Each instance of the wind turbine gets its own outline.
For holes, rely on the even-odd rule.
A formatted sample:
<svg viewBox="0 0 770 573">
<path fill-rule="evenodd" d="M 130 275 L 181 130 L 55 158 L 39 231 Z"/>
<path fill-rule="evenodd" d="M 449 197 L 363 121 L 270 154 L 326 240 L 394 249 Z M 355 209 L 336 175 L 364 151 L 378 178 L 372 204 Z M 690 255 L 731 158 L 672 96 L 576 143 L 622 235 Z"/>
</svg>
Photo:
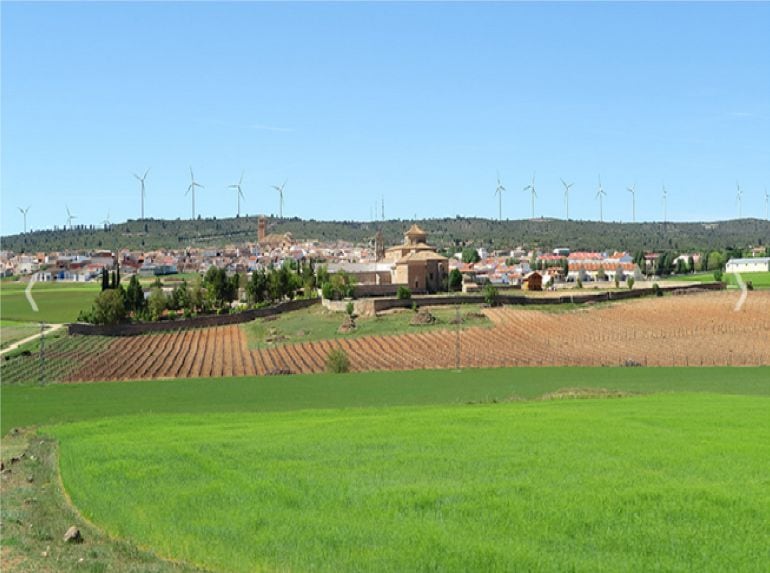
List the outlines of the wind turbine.
<svg viewBox="0 0 770 573">
<path fill-rule="evenodd" d="M 243 197 L 245 201 L 245 196 L 243 195 L 241 187 L 244 174 L 244 172 L 242 172 L 239 182 L 236 184 L 231 185 L 227 188 L 236 189 L 237 191 L 236 195 L 237 197 L 237 216 L 240 217 L 240 201 Z"/>
<path fill-rule="evenodd" d="M 532 181 L 531 184 L 526 186 L 523 190 L 526 191 L 528 190 L 531 191 L 532 215 L 532 219 L 536 218 L 535 217 L 535 198 L 537 197 L 535 187 L 535 174 L 533 173 Z"/>
<path fill-rule="evenodd" d="M 67 205 L 65 205 L 65 206 L 67 213 L 67 224 L 69 227 L 71 231 L 72 228 L 72 220 L 78 217 L 72 215 Z"/>
<path fill-rule="evenodd" d="M 189 194 L 192 190 L 192 219 L 195 220 L 195 187 L 205 188 L 195 181 L 193 171 L 190 166 L 191 183 L 188 187 L 187 191 L 185 195 Z"/>
<path fill-rule="evenodd" d="M 23 216 L 24 234 L 26 234 L 27 230 L 27 222 L 26 220 L 27 216 L 27 212 L 28 212 L 31 206 L 29 206 L 25 209 L 20 208 L 22 207 L 17 207 L 20 212 L 21 212 Z"/>
<path fill-rule="evenodd" d="M 766 219 L 770 220 L 770 213 L 768 209 L 768 207 L 770 203 L 770 195 L 768 195 L 767 187 L 764 188 L 765 192 L 764 197 L 765 201 Z"/>
<path fill-rule="evenodd" d="M 607 195 L 602 186 L 601 180 L 599 175 L 598 186 L 598 190 L 596 196 L 599 200 L 600 208 L 600 222 L 604 221 L 603 220 L 603 197 Z"/>
<path fill-rule="evenodd" d="M 279 218 L 283 219 L 282 211 L 284 202 L 284 198 L 283 194 L 284 188 L 288 180 L 285 180 L 283 184 L 279 186 L 273 184 L 272 188 L 279 192 Z"/>
<path fill-rule="evenodd" d="M 502 184 L 500 178 L 498 171 L 497 180 L 497 185 L 495 193 L 499 198 L 499 220 L 502 221 L 502 195 L 506 190 Z"/>
<path fill-rule="evenodd" d="M 636 223 L 635 222 L 635 191 L 636 183 L 634 183 L 631 187 L 627 187 L 627 191 L 631 193 L 632 197 L 632 222 Z"/>
<path fill-rule="evenodd" d="M 143 176 L 140 177 L 138 174 L 134 173 L 134 177 L 140 182 L 141 210 L 141 219 L 144 219 L 144 209 L 145 187 L 145 179 L 150 169 L 148 168 L 145 172 Z"/>
<path fill-rule="evenodd" d="M 742 191 L 737 181 L 736 184 L 737 192 L 736 197 L 736 201 L 738 205 L 738 219 L 742 218 Z"/>
<path fill-rule="evenodd" d="M 560 179 L 565 189 L 564 198 L 565 198 L 566 212 L 566 219 L 569 220 L 569 192 L 570 188 L 575 184 L 571 183 L 567 184 L 563 179 Z"/>
<path fill-rule="evenodd" d="M 110 218 L 110 214 L 108 210 L 105 220 L 102 221 L 102 224 L 106 227 L 110 227 L 111 225 Z"/>
<path fill-rule="evenodd" d="M 667 190 L 664 183 L 663 183 L 662 188 L 662 198 L 664 213 L 664 223 L 667 223 Z"/>
</svg>

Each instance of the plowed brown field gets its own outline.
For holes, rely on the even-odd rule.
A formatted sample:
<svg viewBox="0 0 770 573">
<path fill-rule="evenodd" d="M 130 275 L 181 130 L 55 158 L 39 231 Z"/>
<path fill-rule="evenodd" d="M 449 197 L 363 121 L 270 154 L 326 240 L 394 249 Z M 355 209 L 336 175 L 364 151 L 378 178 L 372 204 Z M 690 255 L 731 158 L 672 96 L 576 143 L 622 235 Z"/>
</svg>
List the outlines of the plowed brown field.
<svg viewBox="0 0 770 573">
<path fill-rule="evenodd" d="M 461 367 L 482 367 L 528 365 L 618 365 L 630 361 L 645 365 L 770 365 L 770 292 L 752 292 L 740 312 L 734 310 L 739 295 L 735 291 L 641 299 L 561 313 L 535 311 L 514 307 L 489 309 L 485 311 L 495 325 L 491 328 L 470 328 L 457 332 L 449 330 L 331 340 L 294 344 L 259 350 L 249 350 L 246 337 L 238 326 L 232 326 L 118 339 L 85 360 L 83 366 L 67 376 L 70 381 L 125 380 L 156 378 L 262 375 L 282 370 L 297 373 L 323 372 L 326 355 L 332 348 L 341 347 L 348 353 L 352 371 L 454 368 L 458 356 Z"/>
</svg>

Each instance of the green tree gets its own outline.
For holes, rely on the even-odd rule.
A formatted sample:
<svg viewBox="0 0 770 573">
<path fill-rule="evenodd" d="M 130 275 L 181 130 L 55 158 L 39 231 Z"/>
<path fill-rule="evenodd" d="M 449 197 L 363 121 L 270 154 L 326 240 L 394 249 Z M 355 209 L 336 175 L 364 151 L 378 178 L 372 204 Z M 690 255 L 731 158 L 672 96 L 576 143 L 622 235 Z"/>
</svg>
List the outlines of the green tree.
<svg viewBox="0 0 770 573">
<path fill-rule="evenodd" d="M 411 299 L 411 290 L 407 287 L 402 285 L 398 287 L 396 295 L 397 299 L 402 300 L 406 300 Z"/>
<path fill-rule="evenodd" d="M 449 281 L 448 279 L 449 290 L 453 291 L 457 291 L 461 290 L 462 286 L 462 273 L 456 268 L 449 272 Z"/>
<path fill-rule="evenodd" d="M 462 251 L 462 255 L 461 255 L 463 263 L 475 263 L 480 261 L 480 257 L 477 250 L 472 247 L 465 247 Z"/>
<path fill-rule="evenodd" d="M 121 289 L 108 289 L 101 292 L 96 298 L 92 313 L 93 321 L 97 324 L 111 325 L 116 324 L 125 318 L 126 314 L 124 298 L 124 291 Z"/>
<path fill-rule="evenodd" d="M 148 307 L 152 320 L 159 320 L 162 315 L 164 310 L 166 310 L 168 302 L 166 295 L 161 288 L 155 287 L 152 290 L 148 299 Z"/>
<path fill-rule="evenodd" d="M 490 284 L 486 284 L 483 289 L 483 296 L 486 304 L 490 306 L 495 306 L 497 303 L 498 292 L 497 288 Z"/>
<path fill-rule="evenodd" d="M 632 276 L 628 276 L 626 281 L 628 289 L 630 290 L 633 289 L 633 288 L 635 281 L 634 277 Z"/>
<path fill-rule="evenodd" d="M 709 271 L 713 271 L 721 269 L 723 265 L 723 258 L 721 253 L 717 251 L 713 251 L 708 254 L 706 269 L 705 270 Z"/>
<path fill-rule="evenodd" d="M 102 267 L 101 278 L 101 290 L 103 291 L 108 289 L 109 287 L 109 276 L 106 267 Z"/>
<path fill-rule="evenodd" d="M 252 272 L 251 280 L 249 282 L 247 286 L 247 293 L 251 301 L 258 304 L 263 302 L 266 300 L 268 287 L 268 278 L 263 268 Z"/>
<path fill-rule="evenodd" d="M 130 279 L 128 288 L 126 291 L 125 304 L 128 311 L 137 313 L 142 311 L 145 307 L 145 301 L 144 292 L 140 283 L 136 275 L 132 275 L 131 279 Z"/>
<path fill-rule="evenodd" d="M 172 293 L 168 306 L 174 310 L 182 310 L 190 307 L 190 296 L 186 280 L 182 280 L 182 282 L 175 287 Z"/>
</svg>

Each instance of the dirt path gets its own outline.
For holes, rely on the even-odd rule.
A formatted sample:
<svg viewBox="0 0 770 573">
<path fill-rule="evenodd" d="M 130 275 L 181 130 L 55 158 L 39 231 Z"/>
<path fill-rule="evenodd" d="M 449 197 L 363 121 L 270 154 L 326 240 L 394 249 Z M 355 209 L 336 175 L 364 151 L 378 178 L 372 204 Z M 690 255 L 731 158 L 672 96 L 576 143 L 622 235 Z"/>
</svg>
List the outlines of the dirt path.
<svg viewBox="0 0 770 573">
<path fill-rule="evenodd" d="M 42 335 L 39 331 L 38 333 L 13 343 L 6 348 L 0 351 L 0 356 L 1 356 L 16 349 L 20 346 L 27 343 L 37 339 Z M 47 329 L 45 331 L 46 335 L 50 334 L 60 329 L 67 325 L 63 324 L 49 324 Z"/>
</svg>

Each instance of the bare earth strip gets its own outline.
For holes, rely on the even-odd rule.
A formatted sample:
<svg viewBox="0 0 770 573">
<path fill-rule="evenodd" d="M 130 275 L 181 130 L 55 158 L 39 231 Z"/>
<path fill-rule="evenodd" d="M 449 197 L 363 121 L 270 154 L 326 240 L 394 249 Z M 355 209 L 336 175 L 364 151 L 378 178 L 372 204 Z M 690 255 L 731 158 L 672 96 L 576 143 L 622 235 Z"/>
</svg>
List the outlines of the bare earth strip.
<svg viewBox="0 0 770 573">
<path fill-rule="evenodd" d="M 470 328 L 460 331 L 459 357 L 461 367 L 483 367 L 529 365 L 615 365 L 634 363 L 651 366 L 686 365 L 770 365 L 770 292 L 752 292 L 740 312 L 733 311 L 738 293 L 717 292 L 635 300 L 559 313 L 544 312 L 512 307 L 488 309 L 484 311 L 493 323 L 493 328 Z M 249 351 L 244 332 L 235 325 L 177 333 L 153 335 L 151 343 L 138 344 L 136 339 L 118 339 L 72 375 L 71 380 L 108 380 L 230 374 L 265 374 L 278 370 L 300 373 L 323 371 L 326 356 L 331 349 L 341 347 L 349 354 L 352 371 L 434 368 L 455 368 L 458 334 L 451 330 L 368 337 L 310 342 Z M 180 337 L 184 340 L 183 357 L 179 350 Z"/>
</svg>

